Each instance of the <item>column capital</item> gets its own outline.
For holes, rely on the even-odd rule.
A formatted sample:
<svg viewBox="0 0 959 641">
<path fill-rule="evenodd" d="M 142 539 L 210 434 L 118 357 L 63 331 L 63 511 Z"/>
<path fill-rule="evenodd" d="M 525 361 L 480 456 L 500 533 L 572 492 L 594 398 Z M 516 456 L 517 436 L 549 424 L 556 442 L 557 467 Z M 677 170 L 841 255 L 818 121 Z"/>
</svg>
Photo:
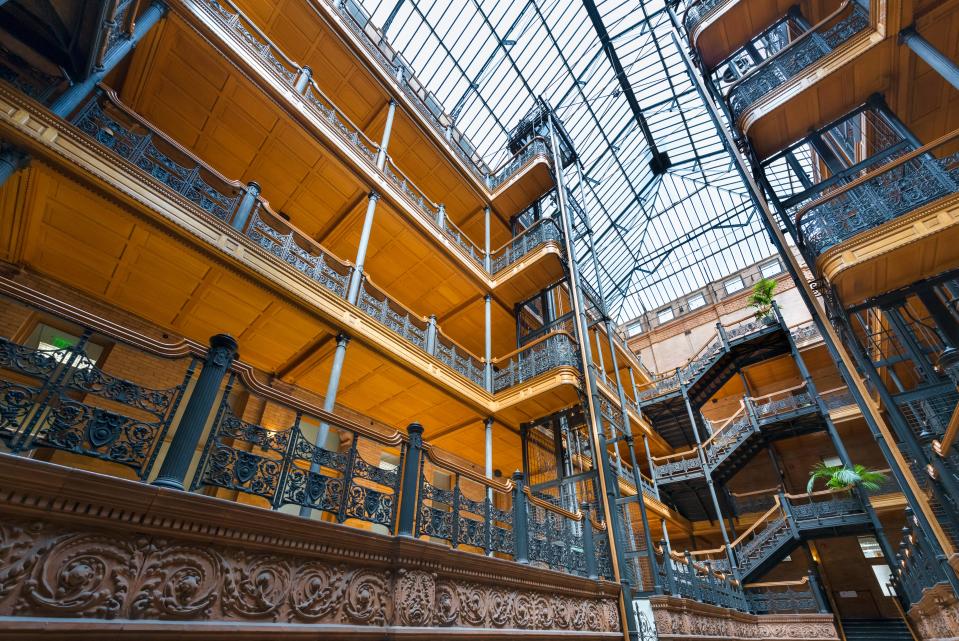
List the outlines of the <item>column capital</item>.
<svg viewBox="0 0 959 641">
<path fill-rule="evenodd" d="M 378 201 L 381 197 L 379 193 L 375 190 L 371 190 L 368 194 L 368 199 L 374 201 Z"/>
<path fill-rule="evenodd" d="M 351 339 L 349 335 L 343 332 L 339 332 L 336 336 L 336 340 L 337 346 L 347 346 Z"/>
<path fill-rule="evenodd" d="M 484 426 L 492 427 L 490 426 L 492 426 L 494 422 L 494 418 L 492 417 L 486 417 L 483 422 L 484 422 Z"/>
<path fill-rule="evenodd" d="M 486 302 L 490 302 L 492 297 L 491 298 L 491 294 L 488 293 L 484 295 L 484 301 Z"/>
<path fill-rule="evenodd" d="M 232 359 L 237 357 L 238 343 L 235 338 L 228 334 L 216 334 L 209 339 L 210 348 L 208 352 L 208 360 L 218 366 L 227 366 Z"/>
</svg>

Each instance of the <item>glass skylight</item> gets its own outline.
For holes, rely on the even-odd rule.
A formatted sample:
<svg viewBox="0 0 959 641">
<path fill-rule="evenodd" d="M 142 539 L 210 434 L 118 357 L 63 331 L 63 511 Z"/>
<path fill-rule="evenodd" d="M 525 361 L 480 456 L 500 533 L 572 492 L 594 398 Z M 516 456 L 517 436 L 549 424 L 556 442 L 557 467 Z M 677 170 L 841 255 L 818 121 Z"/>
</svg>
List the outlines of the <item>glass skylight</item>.
<svg viewBox="0 0 959 641">
<path fill-rule="evenodd" d="M 416 0 L 359 0 L 360 4 L 435 97 L 491 167 L 505 159 L 507 134 L 541 96 L 555 109 L 573 140 L 584 167 L 584 185 L 569 171 L 569 185 L 585 205 L 594 231 L 600 267 L 597 275 L 588 259 L 581 264 L 593 286 L 600 280 L 612 315 L 620 321 L 632 319 L 773 254 L 760 220 L 692 82 L 679 49 L 663 0 L 596 2 L 599 13 L 659 150 L 668 153 L 673 166 L 663 175 L 654 175 L 649 166 L 651 150 L 630 108 L 584 5 L 578 0 L 529 0 L 514 3 L 497 0 L 450 0 L 441 3 Z M 586 239 L 577 240 L 577 251 L 586 254 Z M 686 7 L 681 2 L 676 12 L 681 16 Z"/>
</svg>

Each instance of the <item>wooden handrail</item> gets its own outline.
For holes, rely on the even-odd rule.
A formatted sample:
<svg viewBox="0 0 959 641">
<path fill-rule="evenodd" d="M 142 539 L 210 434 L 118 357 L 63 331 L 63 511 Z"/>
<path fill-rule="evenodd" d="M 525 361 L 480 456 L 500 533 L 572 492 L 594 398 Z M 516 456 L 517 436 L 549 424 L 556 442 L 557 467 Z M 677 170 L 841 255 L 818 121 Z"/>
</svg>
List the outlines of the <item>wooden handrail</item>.
<svg viewBox="0 0 959 641">
<path fill-rule="evenodd" d="M 500 362 L 507 361 L 514 356 L 535 346 L 542 342 L 547 340 L 552 337 L 559 335 L 565 335 L 571 340 L 575 342 L 574 337 L 568 332 L 564 330 L 554 330 L 520 347 L 513 350 L 502 356 L 492 359 L 492 364 L 499 364 Z"/>
<path fill-rule="evenodd" d="M 765 513 L 761 516 L 745 531 L 729 545 L 734 548 L 743 541 L 770 518 L 775 513 L 781 510 L 781 503 L 779 494 L 774 495 L 774 505 Z"/>
<path fill-rule="evenodd" d="M 892 170 L 916 158 L 929 152 L 933 149 L 951 141 L 959 136 L 959 129 L 942 136 L 928 144 L 905 155 L 893 162 L 882 166 L 871 172 L 867 173 L 853 181 L 803 207 L 796 215 L 795 224 L 798 228 L 802 218 L 807 212 L 868 181 L 882 174 Z"/>
<path fill-rule="evenodd" d="M 844 2 L 834 11 L 819 22 L 811 27 L 806 31 L 783 48 L 751 69 L 743 76 L 731 84 L 727 90 L 726 95 L 727 101 L 733 91 L 741 84 L 750 79 L 761 70 L 777 61 L 782 56 L 789 52 L 801 42 L 818 32 L 821 28 L 844 12 L 849 6 L 857 6 L 853 0 L 844 0 Z"/>
<path fill-rule="evenodd" d="M 529 501 L 533 504 L 544 509 L 560 515 L 568 519 L 575 521 L 583 521 L 583 513 L 579 510 L 572 512 L 563 508 L 554 505 L 540 498 L 533 494 L 529 487 L 524 485 L 523 490 Z"/>
<path fill-rule="evenodd" d="M 725 544 L 717 548 L 701 550 L 690 551 L 689 553 L 691 557 L 706 556 L 716 554 L 720 554 L 725 553 Z"/>
<path fill-rule="evenodd" d="M 959 407 L 958 405 L 952 416 L 942 439 L 943 440 L 934 440 L 932 443 L 933 448 L 937 455 L 944 457 L 951 450 L 959 432 Z"/>
<path fill-rule="evenodd" d="M 796 500 L 806 499 L 845 492 L 849 492 L 852 488 L 851 487 L 847 489 L 829 489 L 821 490 L 809 493 L 789 494 L 783 494 L 787 499 Z"/>
<path fill-rule="evenodd" d="M 768 399 L 775 396 L 788 393 L 806 387 L 807 383 L 804 381 L 798 385 L 780 390 L 761 396 L 749 397 L 751 401 L 759 401 L 764 399 Z"/>
<path fill-rule="evenodd" d="M 789 587 L 805 585 L 809 583 L 809 576 L 805 576 L 800 580 L 783 581 L 761 582 L 745 584 L 743 586 L 744 589 L 766 588 L 771 587 Z"/>
<path fill-rule="evenodd" d="M 760 489 L 748 492 L 739 493 L 735 492 L 730 492 L 731 495 L 735 497 L 742 497 L 753 496 L 761 494 L 769 495 L 777 493 L 782 487 L 781 485 L 773 487 Z"/>
<path fill-rule="evenodd" d="M 484 475 L 468 467 L 458 460 L 453 458 L 450 453 L 431 444 L 423 443 L 423 451 L 429 460 L 434 464 L 484 486 L 503 493 L 510 493 L 514 486 L 512 479 L 500 480 L 496 478 L 488 478 Z"/>
</svg>

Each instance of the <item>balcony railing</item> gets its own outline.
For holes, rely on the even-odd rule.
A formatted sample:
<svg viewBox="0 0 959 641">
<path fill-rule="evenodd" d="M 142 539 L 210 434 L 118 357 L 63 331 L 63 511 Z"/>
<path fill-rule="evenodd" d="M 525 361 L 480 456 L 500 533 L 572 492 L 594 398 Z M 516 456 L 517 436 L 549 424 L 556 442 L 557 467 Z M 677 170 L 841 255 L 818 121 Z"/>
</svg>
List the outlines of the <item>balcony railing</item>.
<svg viewBox="0 0 959 641">
<path fill-rule="evenodd" d="M 821 254 L 860 233 L 878 226 L 959 191 L 959 130 L 954 132 L 856 180 L 808 205 L 797 214 L 796 223 L 800 238 L 800 246 L 808 263 L 812 265 Z"/>
<path fill-rule="evenodd" d="M 111 90 L 105 89 L 77 112 L 72 121 L 81 131 L 223 223 L 232 225 L 279 261 L 306 275 L 340 298 L 345 298 L 354 267 L 335 256 L 273 211 L 268 202 L 258 195 L 258 191 L 224 177 L 122 104 Z M 420 317 L 390 297 L 364 275 L 357 304 L 360 310 L 413 345 L 427 352 L 479 386 L 484 386 L 484 362 L 441 332 L 434 322 Z M 537 369 L 551 362 L 574 365 L 579 359 L 570 360 L 567 347 L 557 339 L 521 355 L 498 373 L 497 379 L 504 387 L 509 380 L 525 380 L 544 371 Z M 499 250 L 500 265 L 504 267 L 543 243 L 557 239 L 558 229 L 552 220 L 544 220 Z M 560 351 L 553 354 L 553 345 Z"/>
<path fill-rule="evenodd" d="M 948 582 L 937 562 L 934 551 L 924 536 L 909 508 L 906 508 L 907 520 L 896 556 L 897 567 L 892 578 L 892 583 L 907 610 L 922 599 L 926 591 L 941 583 Z"/>
<path fill-rule="evenodd" d="M 489 191 L 493 192 L 519 172 L 537 157 L 543 158 L 549 161 L 551 157 L 548 141 L 541 137 L 536 137 L 525 145 L 519 152 L 504 162 L 502 166 L 491 173 L 486 180 Z"/>
<path fill-rule="evenodd" d="M 369 16 L 352 0 L 328 0 L 329 4 L 335 9 L 350 30 L 373 57 L 396 82 L 417 110 L 434 128 L 438 134 L 449 142 L 449 146 L 480 182 L 486 183 L 491 173 L 489 169 L 475 151 L 469 140 L 453 126 L 451 118 L 444 113 L 430 92 L 419 83 L 400 54 L 391 47 L 382 33 L 371 24 Z"/>
<path fill-rule="evenodd" d="M 554 218 L 545 218 L 538 221 L 498 249 L 491 253 L 490 274 L 496 274 L 517 261 L 522 257 L 530 253 L 533 249 L 550 242 L 560 243 L 562 239 L 562 233 Z"/>
<path fill-rule="evenodd" d="M 250 366 L 207 352 L 195 342 L 161 343 L 74 309 L 67 323 L 83 318 L 95 319 L 96 327 L 84 328 L 73 344 L 56 347 L 23 345 L 0 336 L 0 445 L 10 453 L 27 456 L 55 451 L 79 457 L 61 462 L 86 468 L 85 460 L 95 459 L 98 472 L 128 477 L 131 471 L 143 483 L 155 480 L 157 463 L 178 449 L 164 442 L 192 438 L 193 475 L 187 490 L 258 506 L 389 534 L 406 532 L 470 552 L 523 561 L 573 574 L 612 578 L 602 544 L 606 526 L 533 496 L 518 474 L 512 482 L 486 478 L 464 460 L 422 442 L 420 426 L 410 426 L 408 437 L 386 426 L 343 418 L 260 383 Z M 212 425 L 197 454 L 202 432 L 190 428 L 197 416 L 186 417 L 200 388 L 192 379 L 206 380 L 208 366 L 227 372 L 225 384 L 215 384 L 208 416 L 198 423 Z M 117 358 L 107 357 L 103 365 L 89 355 L 91 345 L 102 345 L 105 339 L 125 343 Z M 249 401 L 270 408 L 264 423 L 252 422 L 242 417 Z M 132 378 L 121 378 L 112 370 L 129 371 L 132 357 L 140 368 Z M 44 309 L 55 309 L 53 299 L 43 299 Z M 400 510 L 401 500 L 416 509 Z"/>
<path fill-rule="evenodd" d="M 733 119 L 737 121 L 748 108 L 770 93 L 800 75 L 869 26 L 869 13 L 853 0 L 846 0 L 841 7 L 814 27 L 753 69 L 730 87 L 727 97 Z"/>
<path fill-rule="evenodd" d="M 745 584 L 746 595 L 750 610 L 753 614 L 804 613 L 827 612 L 826 604 L 814 574 L 810 574 L 798 581 L 786 581 Z"/>
<path fill-rule="evenodd" d="M 127 379 L 101 369 L 85 352 L 93 332 L 87 329 L 71 346 L 53 348 L 31 347 L 0 337 L 0 441 L 8 451 L 16 454 L 33 452 L 36 448 L 48 448 L 97 459 L 130 469 L 141 481 L 149 478 L 161 446 L 193 377 L 196 362 L 186 359 L 173 368 L 180 379 L 176 384 L 159 389 Z"/>
<path fill-rule="evenodd" d="M 730 0 L 695 0 L 688 7 L 683 17 L 683 23 L 688 35 L 691 35 L 694 31 L 716 7 L 725 3 Z"/>
<path fill-rule="evenodd" d="M 563 367 L 579 368 L 579 357 L 574 337 L 565 332 L 556 332 L 547 335 L 528 346 L 494 361 L 493 384 L 493 391 L 497 392 L 530 380 L 552 369 Z"/>
<path fill-rule="evenodd" d="M 711 560 L 696 561 L 690 553 L 680 554 L 670 549 L 668 542 L 660 541 L 660 545 L 656 550 L 658 558 L 658 567 L 662 584 L 668 593 L 701 602 L 742 611 L 749 611 L 749 604 L 741 585 L 735 581 L 729 572 L 719 570 Z"/>
</svg>

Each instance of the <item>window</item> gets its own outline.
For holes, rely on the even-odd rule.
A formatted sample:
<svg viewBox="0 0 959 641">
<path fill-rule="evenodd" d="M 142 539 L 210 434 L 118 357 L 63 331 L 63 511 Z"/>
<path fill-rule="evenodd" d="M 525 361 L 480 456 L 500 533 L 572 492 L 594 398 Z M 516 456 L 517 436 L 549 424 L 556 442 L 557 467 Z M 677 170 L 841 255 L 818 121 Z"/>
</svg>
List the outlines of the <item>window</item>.
<svg viewBox="0 0 959 641">
<path fill-rule="evenodd" d="M 779 260 L 775 260 L 760 266 L 760 271 L 763 278 L 772 278 L 782 273 L 782 266 Z"/>
<path fill-rule="evenodd" d="M 673 308 L 666 308 L 658 312 L 657 317 L 659 324 L 663 324 L 673 320 L 674 316 Z"/>
<path fill-rule="evenodd" d="M 865 558 L 882 558 L 883 554 L 875 537 L 871 535 L 858 536 L 858 542 Z"/>
<path fill-rule="evenodd" d="M 64 363 L 73 358 L 73 354 L 64 351 L 78 344 L 80 337 L 39 322 L 28 339 L 27 344 L 33 346 L 42 351 L 49 352 L 59 363 Z M 102 354 L 103 346 L 87 341 L 84 347 L 85 358 L 74 361 L 73 367 L 80 369 L 88 369 L 93 367 Z"/>
<path fill-rule="evenodd" d="M 705 297 L 703 293 L 699 293 L 694 295 L 687 300 L 688 308 L 691 311 L 702 307 L 706 305 L 706 301 Z"/>
<path fill-rule="evenodd" d="M 745 285 L 741 276 L 737 276 L 735 277 L 724 281 L 724 288 L 727 295 L 732 294 L 739 291 L 744 289 Z"/>
<path fill-rule="evenodd" d="M 871 566 L 884 596 L 891 597 L 896 597 L 896 592 L 890 584 L 891 580 L 891 571 L 888 565 L 884 564 Z"/>
<path fill-rule="evenodd" d="M 630 338 L 638 335 L 642 333 L 643 329 L 641 320 L 627 325 L 626 329 L 627 337 Z"/>
</svg>

